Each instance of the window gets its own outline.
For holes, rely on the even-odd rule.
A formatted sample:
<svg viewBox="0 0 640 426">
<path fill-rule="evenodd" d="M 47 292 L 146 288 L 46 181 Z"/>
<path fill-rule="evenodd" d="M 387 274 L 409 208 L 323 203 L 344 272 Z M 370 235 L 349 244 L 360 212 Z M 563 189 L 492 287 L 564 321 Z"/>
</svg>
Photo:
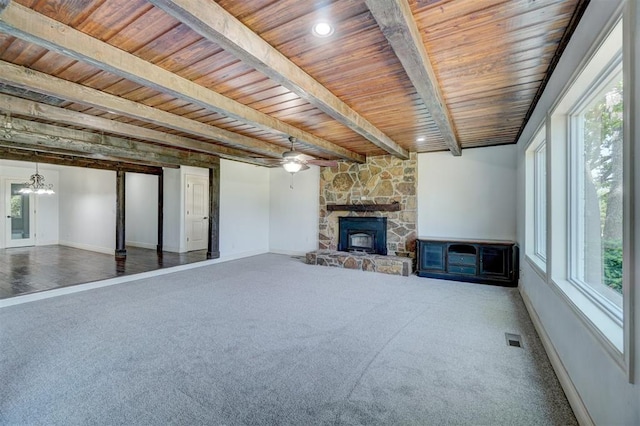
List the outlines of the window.
<svg viewBox="0 0 640 426">
<path fill-rule="evenodd" d="M 570 243 L 569 250 L 570 272 L 569 277 L 571 281 L 581 286 L 608 311 L 621 319 L 622 293 L 623 177 L 623 95 L 621 58 L 619 55 L 586 94 L 583 101 L 577 104 L 575 112 L 570 115 L 570 160 L 572 165 L 570 179 Z"/>
<path fill-rule="evenodd" d="M 546 144 L 543 139 L 534 153 L 534 254 L 546 263 L 546 234 L 547 230 L 546 221 L 547 223 L 546 214 L 547 201 L 546 194 Z"/>
<path fill-rule="evenodd" d="M 630 227 L 625 190 L 632 177 L 624 165 L 629 152 L 628 136 L 623 130 L 623 111 L 627 100 L 623 80 L 623 39 L 622 22 L 618 21 L 603 38 L 547 117 L 546 161 L 548 216 L 547 246 L 551 250 L 545 254 L 551 272 L 548 282 L 559 289 L 617 362 L 624 364 L 624 306 L 623 289 L 627 280 L 622 260 L 628 246 L 625 235 Z M 533 170 L 528 178 L 534 179 Z"/>
<path fill-rule="evenodd" d="M 528 220 L 527 221 L 527 240 L 526 251 L 529 258 L 543 273 L 546 269 L 547 248 L 547 152 L 545 134 L 546 129 L 543 126 L 536 134 L 527 149 L 527 160 L 526 164 L 527 172 L 527 194 L 526 199 Z"/>
</svg>

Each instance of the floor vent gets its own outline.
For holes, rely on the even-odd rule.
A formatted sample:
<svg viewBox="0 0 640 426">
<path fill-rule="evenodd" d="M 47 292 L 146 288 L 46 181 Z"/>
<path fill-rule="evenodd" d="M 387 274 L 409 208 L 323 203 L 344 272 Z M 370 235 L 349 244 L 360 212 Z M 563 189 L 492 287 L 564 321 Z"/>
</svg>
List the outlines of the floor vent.
<svg viewBox="0 0 640 426">
<path fill-rule="evenodd" d="M 516 334 L 509 333 L 505 333 L 505 335 L 506 341 L 508 346 L 515 347 L 522 347 L 521 338 L 521 336 Z"/>
</svg>

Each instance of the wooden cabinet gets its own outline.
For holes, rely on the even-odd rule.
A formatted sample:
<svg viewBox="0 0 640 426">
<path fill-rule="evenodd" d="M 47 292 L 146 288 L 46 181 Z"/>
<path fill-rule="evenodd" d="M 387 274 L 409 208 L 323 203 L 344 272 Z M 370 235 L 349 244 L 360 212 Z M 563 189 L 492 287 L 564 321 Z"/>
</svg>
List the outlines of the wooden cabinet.
<svg viewBox="0 0 640 426">
<path fill-rule="evenodd" d="M 422 238 L 417 239 L 417 275 L 426 277 L 509 286 L 517 286 L 518 278 L 518 246 L 514 241 L 491 240 L 470 240 Z"/>
</svg>

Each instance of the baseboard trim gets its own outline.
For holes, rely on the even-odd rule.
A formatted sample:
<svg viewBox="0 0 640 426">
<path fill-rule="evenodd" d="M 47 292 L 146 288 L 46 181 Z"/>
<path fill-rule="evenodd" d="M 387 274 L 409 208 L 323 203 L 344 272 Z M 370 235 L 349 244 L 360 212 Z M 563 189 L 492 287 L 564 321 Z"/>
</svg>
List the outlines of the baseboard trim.
<svg viewBox="0 0 640 426">
<path fill-rule="evenodd" d="M 59 245 L 59 242 L 56 240 L 48 240 L 44 241 L 37 241 L 35 245 L 38 246 L 44 246 Z"/>
<path fill-rule="evenodd" d="M 223 262 L 241 259 L 244 258 L 269 253 L 269 250 L 254 250 L 250 251 L 235 253 L 228 255 L 221 252 L 221 256 L 219 259 L 215 259 L 215 261 Z"/>
<path fill-rule="evenodd" d="M 163 251 L 175 253 L 181 253 L 180 248 L 179 246 L 167 245 L 163 245 Z"/>
<path fill-rule="evenodd" d="M 157 244 L 153 244 L 141 242 L 131 241 L 126 241 L 125 246 L 138 247 L 136 248 L 150 249 L 154 250 L 157 248 Z"/>
<path fill-rule="evenodd" d="M 95 246 L 67 241 L 60 241 L 58 245 L 90 251 L 102 253 L 107 254 L 115 254 L 115 248 L 110 248 Z"/>
<path fill-rule="evenodd" d="M 570 405 L 578 422 L 582 426 L 596 426 L 588 411 L 583 401 L 574 385 L 555 348 L 544 328 L 540 319 L 527 294 L 523 291 L 522 287 L 518 287 L 523 301 L 531 319 L 544 347 L 553 368 L 564 391 Z"/>
<path fill-rule="evenodd" d="M 269 252 L 274 254 L 278 254 L 292 256 L 305 256 L 308 251 L 296 251 L 287 250 L 275 249 L 270 249 Z M 310 252 L 316 249 L 312 249 L 311 248 Z"/>
</svg>

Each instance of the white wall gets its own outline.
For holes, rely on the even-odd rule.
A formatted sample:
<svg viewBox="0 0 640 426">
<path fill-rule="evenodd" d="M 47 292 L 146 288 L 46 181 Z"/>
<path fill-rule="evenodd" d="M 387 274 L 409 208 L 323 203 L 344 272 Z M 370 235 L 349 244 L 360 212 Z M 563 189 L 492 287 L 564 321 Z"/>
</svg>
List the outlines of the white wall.
<svg viewBox="0 0 640 426">
<path fill-rule="evenodd" d="M 467 149 L 457 158 L 449 152 L 439 152 L 418 154 L 418 236 L 430 237 L 466 238 L 516 240 L 516 190 L 517 166 L 516 159 L 517 149 L 515 145 L 485 148 Z"/>
<path fill-rule="evenodd" d="M 163 169 L 163 189 L 164 193 L 163 202 L 163 250 L 171 252 L 180 252 L 185 250 L 186 244 L 181 241 L 184 234 L 184 222 L 183 218 L 184 202 L 184 198 L 182 192 L 182 186 L 181 173 L 180 169 Z"/>
<path fill-rule="evenodd" d="M 157 244 L 158 188 L 158 176 L 135 173 L 126 173 L 125 180 L 125 207 L 126 225 L 125 229 L 126 245 L 151 249 L 155 249 Z"/>
<path fill-rule="evenodd" d="M 60 216 L 59 224 L 60 244 L 83 249 L 113 254 L 115 249 L 116 195 L 116 172 L 73 167 L 61 167 L 59 176 L 60 186 L 59 196 Z"/>
<path fill-rule="evenodd" d="M 220 261 L 227 260 L 268 252 L 269 248 L 269 169 L 222 159 L 220 167 Z M 164 169 L 164 251 L 186 252 L 185 221 L 184 211 L 186 175 L 195 175 L 208 177 L 208 169 L 183 166 L 179 169 Z"/>
<path fill-rule="evenodd" d="M 527 260 L 523 260 L 520 288 L 532 317 L 536 320 L 540 335 L 547 345 L 551 360 L 579 419 L 586 423 L 592 421 L 598 425 L 640 425 L 640 385 L 629 383 L 627 375 L 587 326 L 579 313 L 562 294 L 556 285 L 537 273 Z M 549 110 L 584 59 L 588 57 L 592 45 L 620 4 L 620 0 L 592 0 L 557 67 L 518 143 L 518 241 L 522 247 L 525 243 L 525 145 L 532 137 Z M 635 334 L 631 336 L 627 351 L 635 350 L 636 371 L 640 365 L 640 327 L 635 326 Z M 637 318 L 639 314 L 640 294 L 637 279 L 634 283 L 636 294 L 630 306 Z M 640 188 L 636 188 L 635 193 L 630 197 L 630 201 L 637 199 Z M 640 224 L 637 210 L 634 223 Z M 640 81 L 640 73 L 636 70 L 636 81 Z M 634 145 L 639 143 L 637 133 Z M 640 20 L 636 12 L 635 21 Z M 636 224 L 636 246 L 638 232 Z M 640 379 L 636 373 L 636 384 Z M 636 59 L 639 46 L 636 46 Z M 635 59 L 627 57 L 624 61 Z M 628 319 L 634 315 L 625 315 Z"/>
<path fill-rule="evenodd" d="M 220 207 L 220 246 L 221 260 L 244 257 L 269 252 L 269 169 L 222 159 L 220 177 L 221 182 Z"/>
<path fill-rule="evenodd" d="M 52 184 L 56 193 L 51 195 L 34 195 L 35 203 L 34 208 L 36 212 L 35 217 L 35 245 L 42 245 L 57 244 L 59 239 L 59 167 L 46 164 L 39 164 L 39 173 L 45 177 L 45 183 Z M 6 205 L 6 181 L 17 180 L 23 182 L 29 181 L 30 176 L 35 173 L 35 163 L 4 160 L 0 160 L 0 209 L 3 219 L 0 228 L 0 248 L 6 247 L 6 216 L 9 215 L 9 206 Z"/>
<path fill-rule="evenodd" d="M 319 175 L 315 168 L 295 176 L 293 191 L 289 189 L 290 180 L 276 174 L 272 184 L 277 188 L 274 202 L 270 203 L 271 169 L 221 159 L 220 241 L 221 261 L 268 252 L 270 245 L 270 207 L 278 214 L 273 228 L 281 230 L 286 223 L 295 223 L 299 228 L 295 233 L 289 228 L 283 230 L 293 239 L 289 241 L 283 236 L 276 239 L 275 247 L 282 252 L 300 253 L 317 248 L 318 183 Z M 116 193 L 116 174 L 112 171 L 41 165 L 40 170 L 55 187 L 56 195 L 38 198 L 38 220 L 36 224 L 38 235 L 37 244 L 60 244 L 113 255 L 115 248 Z M 126 173 L 126 234 L 127 244 L 155 249 L 157 242 L 157 176 Z M 184 187 L 186 174 L 208 176 L 208 169 L 189 167 L 164 170 L 164 250 L 182 252 L 186 251 L 184 220 Z M 35 171 L 34 164 L 0 160 L 0 178 L 2 182 L 0 208 L 4 211 L 4 182 L 8 177 L 26 181 Z M 288 197 L 293 197 L 299 202 L 290 211 Z M 4 247 L 4 226 L 0 231 L 0 247 Z"/>
<path fill-rule="evenodd" d="M 291 175 L 280 167 L 270 170 L 270 205 L 269 252 L 292 255 L 302 255 L 318 248 L 319 197 L 320 168 L 312 167 L 308 170 L 294 174 L 293 181 Z"/>
<path fill-rule="evenodd" d="M 186 181 L 187 175 L 201 176 L 208 179 L 209 174 L 209 170 L 205 168 L 199 168 L 187 166 L 182 166 L 178 169 L 164 169 L 164 184 L 163 188 L 164 192 L 163 243 L 163 250 L 182 253 L 187 251 L 185 215 L 186 195 Z"/>
</svg>

